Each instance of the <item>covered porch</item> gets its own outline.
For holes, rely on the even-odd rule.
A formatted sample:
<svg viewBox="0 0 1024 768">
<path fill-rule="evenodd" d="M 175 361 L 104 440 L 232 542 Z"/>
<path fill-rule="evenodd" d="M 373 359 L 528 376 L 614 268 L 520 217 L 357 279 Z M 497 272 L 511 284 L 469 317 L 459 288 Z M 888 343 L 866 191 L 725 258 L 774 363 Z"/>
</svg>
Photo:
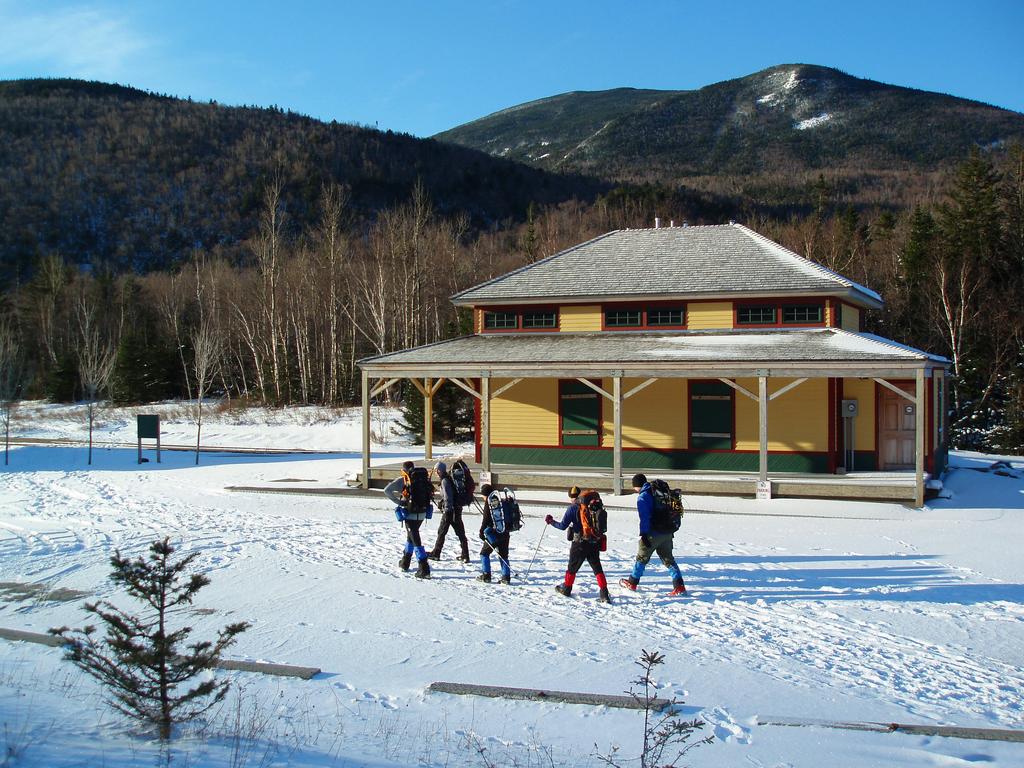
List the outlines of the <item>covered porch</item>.
<svg viewBox="0 0 1024 768">
<path fill-rule="evenodd" d="M 575 333 L 471 336 L 361 361 L 363 384 L 363 463 L 360 484 L 367 489 L 384 475 L 394 478 L 394 468 L 370 468 L 370 410 L 372 399 L 402 379 L 410 379 L 425 399 L 425 459 L 432 459 L 432 398 L 443 384 L 459 387 L 476 399 L 478 410 L 478 468 L 496 482 L 517 487 L 557 488 L 589 478 L 599 488 L 620 495 L 634 471 L 651 471 L 691 493 L 897 499 L 923 506 L 928 472 L 925 453 L 939 473 L 945 436 L 943 399 L 946 361 L 875 337 L 833 329 L 803 331 L 684 333 L 671 334 L 628 333 L 616 334 Z M 773 469 L 783 451 L 768 451 L 773 428 L 769 420 L 769 404 L 783 397 L 797 397 L 807 382 L 833 382 L 846 379 L 871 381 L 901 400 L 913 425 L 913 470 L 902 472 L 803 473 Z M 757 451 L 721 451 L 744 458 L 752 468 L 738 471 L 683 470 L 623 449 L 623 426 L 633 397 L 665 379 L 716 381 L 753 405 L 757 421 Z M 537 379 L 575 380 L 606 402 L 611 414 L 608 459 L 568 466 L 492 461 L 492 406 L 496 398 L 525 383 Z M 840 400 L 829 400 L 829 419 L 841 424 Z"/>
</svg>

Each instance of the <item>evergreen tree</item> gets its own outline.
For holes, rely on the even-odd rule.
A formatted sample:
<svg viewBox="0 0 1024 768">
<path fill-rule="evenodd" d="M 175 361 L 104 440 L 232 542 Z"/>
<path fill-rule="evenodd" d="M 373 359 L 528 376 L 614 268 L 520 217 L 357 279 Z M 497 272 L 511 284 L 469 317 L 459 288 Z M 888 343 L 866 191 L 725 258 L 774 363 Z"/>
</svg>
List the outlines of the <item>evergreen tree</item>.
<svg viewBox="0 0 1024 768">
<path fill-rule="evenodd" d="M 117 357 L 114 363 L 114 373 L 111 379 L 111 399 L 121 406 L 163 399 L 169 395 L 171 390 L 169 380 L 175 368 L 170 350 L 151 334 L 145 334 L 137 330 L 124 332 L 118 345 Z"/>
<path fill-rule="evenodd" d="M 151 544 L 148 559 L 128 560 L 117 551 L 111 559 L 113 582 L 126 588 L 130 595 L 143 603 L 151 611 L 145 618 L 131 615 L 106 602 L 86 604 L 86 611 L 98 617 L 106 627 L 106 637 L 99 641 L 91 624 L 78 631 L 65 627 L 50 629 L 51 633 L 65 642 L 66 657 L 108 688 L 115 709 L 146 724 L 156 726 L 161 741 L 170 739 L 173 725 L 193 719 L 226 695 L 229 683 L 211 678 L 187 688 L 195 676 L 214 667 L 225 649 L 235 642 L 235 637 L 250 626 L 245 622 L 231 624 L 218 632 L 217 640 L 196 642 L 182 648 L 192 630 L 189 626 L 171 631 L 167 626 L 171 611 L 192 603 L 197 592 L 210 583 L 206 575 L 186 573 L 198 553 L 193 553 L 177 561 L 169 559 L 176 550 L 166 538 Z"/>
<path fill-rule="evenodd" d="M 45 394 L 48 400 L 59 403 L 70 403 L 76 400 L 78 389 L 78 369 L 77 358 L 72 350 L 63 350 L 58 356 L 55 364 L 49 371 L 45 381 Z"/>
<path fill-rule="evenodd" d="M 1005 338 L 1000 338 L 1005 307 L 998 300 L 999 290 L 994 281 L 994 268 L 999 261 L 1001 240 L 1000 177 L 987 159 L 975 149 L 958 169 L 949 195 L 950 203 L 940 206 L 937 224 L 940 245 L 936 263 L 939 316 L 943 327 L 943 335 L 953 363 L 953 397 L 956 414 L 952 427 L 954 446 L 980 448 L 986 446 L 986 437 L 1001 418 L 997 403 Z"/>
</svg>

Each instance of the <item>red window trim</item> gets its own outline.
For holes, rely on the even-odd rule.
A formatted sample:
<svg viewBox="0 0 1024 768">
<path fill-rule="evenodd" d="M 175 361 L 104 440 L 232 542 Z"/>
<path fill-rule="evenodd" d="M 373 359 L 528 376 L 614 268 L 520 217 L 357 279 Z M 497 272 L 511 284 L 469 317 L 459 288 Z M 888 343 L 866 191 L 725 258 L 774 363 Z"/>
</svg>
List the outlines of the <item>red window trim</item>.
<svg viewBox="0 0 1024 768">
<path fill-rule="evenodd" d="M 488 334 L 513 333 L 547 333 L 559 331 L 561 317 L 558 305 L 548 305 L 534 306 L 527 306 L 481 307 L 481 333 Z M 550 313 L 555 315 L 555 326 L 548 328 L 523 328 L 523 313 Z M 515 328 L 486 329 L 486 313 L 507 313 L 516 315 L 517 323 Z"/>
<path fill-rule="evenodd" d="M 614 332 L 619 331 L 644 331 L 683 330 L 687 329 L 688 311 L 688 303 L 684 301 L 661 300 L 649 302 L 614 302 L 601 305 L 601 319 L 602 331 Z M 683 309 L 683 323 L 670 325 L 649 325 L 648 320 L 648 309 Z M 606 322 L 606 314 L 608 310 L 617 311 L 639 311 L 641 315 L 641 324 L 634 326 L 609 326 Z"/>
<path fill-rule="evenodd" d="M 826 327 L 828 318 L 828 308 L 826 304 L 826 298 L 798 298 L 781 300 L 774 298 L 770 299 L 752 299 L 733 302 L 733 328 L 773 328 Z M 822 307 L 822 320 L 818 322 L 807 322 L 787 323 L 783 322 L 783 306 L 808 306 L 818 306 Z M 739 310 L 746 307 L 774 307 L 776 319 L 774 323 L 740 323 L 738 319 Z"/>
</svg>

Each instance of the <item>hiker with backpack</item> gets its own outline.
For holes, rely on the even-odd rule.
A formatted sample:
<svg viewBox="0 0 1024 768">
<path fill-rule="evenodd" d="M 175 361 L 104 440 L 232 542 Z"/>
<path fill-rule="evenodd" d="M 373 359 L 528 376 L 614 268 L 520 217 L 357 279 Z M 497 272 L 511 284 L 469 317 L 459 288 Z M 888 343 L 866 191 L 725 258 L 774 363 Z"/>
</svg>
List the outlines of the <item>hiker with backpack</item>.
<svg viewBox="0 0 1024 768">
<path fill-rule="evenodd" d="M 479 535 L 484 544 L 480 552 L 481 572 L 477 579 L 484 582 L 492 582 L 490 555 L 496 551 L 499 557 L 501 573 L 500 582 L 504 584 L 511 584 L 511 571 L 509 560 L 510 533 L 522 528 L 522 516 L 514 492 L 507 488 L 498 491 L 488 484 L 481 486 L 481 492 L 487 502 L 483 505 L 483 516 Z"/>
<path fill-rule="evenodd" d="M 421 541 L 420 529 L 424 521 L 432 517 L 433 509 L 432 503 L 434 488 L 426 468 L 417 466 L 411 461 L 405 461 L 402 466 L 401 474 L 384 489 L 385 496 L 396 505 L 395 514 L 399 522 L 403 523 L 406 533 L 405 548 L 399 562 L 400 570 L 409 571 L 412 555 L 416 555 L 418 566 L 415 576 L 422 579 L 430 578 L 431 573 L 426 553 Z"/>
<path fill-rule="evenodd" d="M 599 602 L 611 603 L 606 579 L 600 559 L 600 552 L 606 549 L 607 514 L 600 496 L 596 490 L 588 490 L 581 493 L 575 486 L 570 491 L 570 499 L 574 489 L 577 493 L 576 498 L 567 508 L 561 521 L 557 521 L 550 514 L 545 517 L 545 523 L 561 530 L 565 530 L 570 533 L 572 543 L 570 548 L 569 559 L 563 582 L 555 587 L 556 591 L 567 597 L 571 594 L 576 575 L 584 561 L 588 562 L 594 573 L 599 589 Z"/>
<path fill-rule="evenodd" d="M 673 555 L 674 532 L 680 528 L 682 509 L 679 493 L 671 490 L 663 480 L 656 480 L 651 484 L 643 473 L 637 473 L 632 479 L 632 484 L 637 494 L 637 504 L 640 538 L 636 558 L 631 575 L 619 581 L 620 585 L 634 592 L 652 555 L 656 552 L 672 577 L 673 588 L 669 595 L 684 595 L 686 591 L 681 573 Z"/>
<path fill-rule="evenodd" d="M 431 560 L 440 560 L 445 539 L 449 529 L 453 529 L 460 542 L 461 550 L 458 560 L 465 563 L 470 561 L 468 542 L 462 517 L 463 505 L 472 499 L 472 478 L 465 463 L 460 459 L 454 462 L 450 473 L 445 462 L 437 462 L 435 469 L 439 479 L 440 489 L 440 503 L 441 519 L 433 549 L 426 556 Z"/>
</svg>

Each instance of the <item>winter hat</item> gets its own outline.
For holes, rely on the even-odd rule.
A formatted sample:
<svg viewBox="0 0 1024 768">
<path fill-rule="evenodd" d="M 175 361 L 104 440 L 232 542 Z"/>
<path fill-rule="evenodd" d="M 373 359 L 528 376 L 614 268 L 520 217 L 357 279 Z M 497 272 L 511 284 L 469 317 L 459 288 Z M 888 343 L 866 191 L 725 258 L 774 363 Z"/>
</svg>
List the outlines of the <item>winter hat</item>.
<svg viewBox="0 0 1024 768">
<path fill-rule="evenodd" d="M 632 486 L 635 488 L 642 488 L 648 482 L 646 476 L 642 473 L 638 473 L 633 476 L 632 481 Z"/>
<path fill-rule="evenodd" d="M 447 473 L 447 465 L 442 461 L 440 461 L 435 464 L 434 470 L 440 475 Z"/>
<path fill-rule="evenodd" d="M 576 499 L 580 495 L 581 491 L 578 486 L 573 485 L 568 491 L 569 498 Z"/>
<path fill-rule="evenodd" d="M 407 461 L 403 463 L 402 468 L 404 471 L 409 472 L 415 468 L 415 463 L 411 461 Z"/>
</svg>

